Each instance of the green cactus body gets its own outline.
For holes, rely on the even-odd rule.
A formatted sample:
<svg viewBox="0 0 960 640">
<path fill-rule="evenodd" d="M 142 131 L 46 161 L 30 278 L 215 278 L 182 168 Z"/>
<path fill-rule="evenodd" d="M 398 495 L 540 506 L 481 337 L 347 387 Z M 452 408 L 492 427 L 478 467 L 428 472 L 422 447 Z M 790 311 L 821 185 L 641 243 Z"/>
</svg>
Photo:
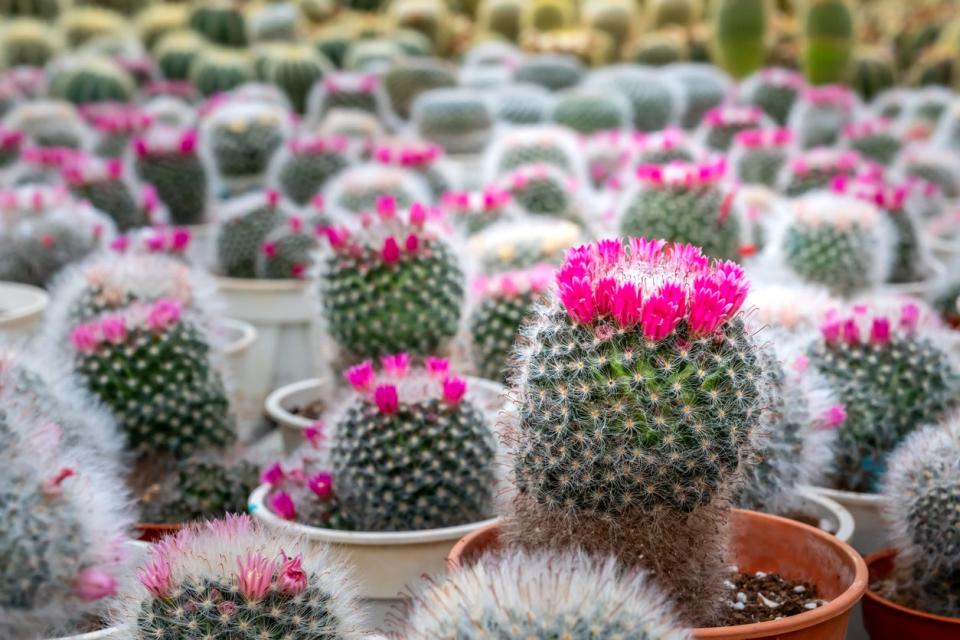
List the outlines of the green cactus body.
<svg viewBox="0 0 960 640">
<path fill-rule="evenodd" d="M 566 219 L 576 222 L 580 220 L 580 211 L 576 200 L 575 181 L 555 168 L 548 165 L 534 163 L 525 165 L 503 177 L 503 188 L 510 193 L 512 202 L 524 212 L 536 216 L 547 216 Z"/>
<path fill-rule="evenodd" d="M 634 64 L 659 67 L 677 63 L 689 58 L 687 36 L 684 31 L 675 29 L 663 29 L 646 35 L 634 43 L 627 59 Z"/>
<path fill-rule="evenodd" d="M 540 217 L 527 220 L 499 222 L 470 237 L 470 251 L 478 257 L 483 273 L 496 273 L 512 270 L 529 268 L 540 263 L 555 264 L 562 262 L 565 251 L 583 239 L 583 233 L 581 227 L 567 220 Z"/>
<path fill-rule="evenodd" d="M 321 277 L 321 300 L 329 332 L 340 346 L 350 354 L 365 357 L 405 351 L 420 355 L 434 352 L 445 346 L 457 332 L 465 296 L 463 271 L 453 249 L 438 231 L 424 227 L 423 222 L 401 220 L 392 201 L 382 198 L 378 206 L 379 219 L 344 238 L 336 231 L 331 233 L 332 252 L 324 259 Z M 423 207 L 415 205 L 403 216 L 418 219 L 423 213 Z"/>
<path fill-rule="evenodd" d="M 629 0 L 601 0 L 601 1 L 584 4 L 581 8 L 584 23 L 588 28 L 606 33 L 611 39 L 617 51 L 622 51 L 627 43 L 633 36 L 637 21 L 638 6 Z"/>
<path fill-rule="evenodd" d="M 75 61 L 53 72 L 49 86 L 50 96 L 67 100 L 75 104 L 82 104 L 98 102 L 130 102 L 136 88 L 131 77 L 119 66 L 107 58 L 92 57 Z"/>
<path fill-rule="evenodd" d="M 551 91 L 557 91 L 575 86 L 583 79 L 585 73 L 582 63 L 576 58 L 570 55 L 552 54 L 537 54 L 525 58 L 515 70 L 513 78 L 514 82 L 541 86 Z"/>
<path fill-rule="evenodd" d="M 272 43 L 261 46 L 256 56 L 255 68 L 258 79 L 278 87 L 284 92 L 296 113 L 305 114 L 307 107 L 307 99 L 314 84 L 322 80 L 332 67 L 312 46 L 304 44 Z"/>
<path fill-rule="evenodd" d="M 900 441 L 918 427 L 938 421 L 957 405 L 957 392 L 960 376 L 948 353 L 938 346 L 936 333 L 918 326 L 919 311 L 915 303 L 903 303 L 895 314 L 885 314 L 874 309 L 830 316 L 821 328 L 822 336 L 809 349 L 811 363 L 824 374 L 834 387 L 846 408 L 847 418 L 838 431 L 834 469 L 834 482 L 839 488 L 868 492 L 875 490 L 877 481 L 886 467 L 887 457 Z M 896 385 L 889 384 L 889 380 L 898 380 Z"/>
<path fill-rule="evenodd" d="M 344 56 L 343 66 L 345 70 L 364 72 L 371 71 L 388 66 L 405 56 L 403 48 L 393 40 L 378 37 L 356 40 L 351 42 Z"/>
<path fill-rule="evenodd" d="M 325 136 L 319 137 L 294 139 L 289 144 L 287 153 L 279 157 L 274 181 L 286 198 L 301 206 L 307 204 L 319 194 L 333 177 L 346 169 L 351 164 L 351 159 L 347 152 L 347 139 L 341 136 Z"/>
<path fill-rule="evenodd" d="M 541 265 L 522 271 L 506 272 L 490 277 L 482 277 L 477 280 L 474 287 L 480 299 L 469 318 L 470 333 L 473 337 L 471 355 L 480 377 L 506 383 L 514 344 L 522 323 L 551 281 L 555 269 L 547 265 Z"/>
<path fill-rule="evenodd" d="M 493 34 L 498 34 L 507 41 L 517 43 L 520 39 L 523 2 L 519 0 L 482 0 L 478 12 L 477 24 L 483 31 Z"/>
<path fill-rule="evenodd" d="M 620 217 L 620 233 L 626 236 L 639 236 L 664 239 L 670 242 L 687 243 L 702 247 L 706 254 L 719 259 L 730 260 L 739 259 L 741 228 L 739 217 L 732 210 L 734 205 L 732 194 L 725 193 L 719 181 L 723 170 L 718 166 L 700 166 L 681 163 L 671 163 L 664 166 L 644 165 L 641 169 L 643 183 L 632 195 L 625 198 Z"/>
<path fill-rule="evenodd" d="M 500 176 L 533 165 L 547 165 L 568 175 L 574 172 L 576 164 L 574 147 L 567 143 L 572 142 L 564 136 L 551 137 L 547 135 L 542 137 L 522 135 L 515 138 L 507 136 L 499 141 L 499 146 L 490 151 L 494 168 L 490 174 Z"/>
<path fill-rule="evenodd" d="M 139 37 L 147 51 L 154 51 L 155 46 L 169 33 L 189 28 L 188 21 L 189 6 L 185 4 L 179 4 L 163 3 L 150 6 L 136 16 L 136 24 Z"/>
<path fill-rule="evenodd" d="M 522 32 L 529 31 L 539 33 L 569 29 L 577 26 L 578 18 L 578 10 L 577 3 L 567 0 L 536 0 L 525 3 L 523 12 L 521 16 L 521 26 Z"/>
<path fill-rule="evenodd" d="M 220 177 L 229 179 L 260 176 L 264 174 L 273 156 L 287 138 L 286 110 L 268 105 L 237 103 L 227 105 L 208 118 L 207 122 L 201 124 L 201 138 L 209 147 L 209 154 Z"/>
<path fill-rule="evenodd" d="M 391 4 L 391 15 L 394 25 L 400 29 L 415 31 L 421 34 L 430 42 L 432 50 L 441 55 L 445 55 L 449 50 L 452 32 L 451 27 L 451 16 L 446 3 L 442 0 L 402 0 Z"/>
<path fill-rule="evenodd" d="M 743 78 L 762 67 L 766 56 L 766 36 L 768 17 L 768 3 L 763 0 L 718 0 L 712 4 L 713 25 L 714 29 L 712 47 L 713 58 L 719 66 L 736 78 Z"/>
<path fill-rule="evenodd" d="M 770 123 L 759 108 L 750 106 L 746 107 L 738 107 L 718 107 L 709 111 L 705 115 L 701 125 L 701 137 L 705 146 L 713 151 L 725 152 L 729 150 L 737 134 L 743 131 L 760 128 Z"/>
<path fill-rule="evenodd" d="M 468 153 L 480 151 L 487 143 L 495 125 L 493 110 L 483 95 L 466 89 L 452 88 L 454 89 L 435 89 L 422 93 L 416 100 L 412 108 L 412 119 L 415 129 L 419 135 L 439 145 L 449 153 Z"/>
<path fill-rule="evenodd" d="M 620 92 L 630 104 L 633 116 L 633 128 L 643 132 L 659 131 L 668 127 L 676 115 L 676 98 L 672 89 L 664 80 L 646 71 L 621 67 L 614 67 L 595 76 L 595 80 L 601 89 Z"/>
<path fill-rule="evenodd" d="M 649 135 L 636 138 L 636 161 L 638 165 L 661 165 L 673 162 L 685 162 L 690 163 L 694 161 L 695 147 L 682 130 L 669 128 Z"/>
<path fill-rule="evenodd" d="M 806 77 L 810 83 L 816 85 L 836 83 L 844 80 L 853 57 L 854 21 L 850 7 L 845 0 L 811 0 L 802 19 L 804 37 L 801 58 L 801 63 Z"/>
<path fill-rule="evenodd" d="M 383 121 L 387 112 L 386 99 L 378 77 L 374 75 L 346 72 L 340 72 L 327 76 L 311 97 L 309 111 L 312 118 L 321 123 L 329 113 L 336 110 L 361 111 Z"/>
<path fill-rule="evenodd" d="M 576 92 L 560 96 L 553 108 L 552 115 L 553 122 L 570 128 L 578 133 L 587 134 L 602 131 L 625 128 L 633 119 L 626 102 L 618 95 L 605 95 L 597 91 L 592 93 Z"/>
<path fill-rule="evenodd" d="M 415 202 L 427 202 L 431 200 L 428 186 L 422 178 L 412 171 L 390 165 L 372 163 L 355 165 L 342 172 L 330 181 L 322 196 L 332 210 L 353 214 L 372 212 L 377 208 L 378 202 L 381 198 L 391 199 L 399 209 L 408 208 Z"/>
<path fill-rule="evenodd" d="M 838 176 L 852 176 L 861 164 L 860 155 L 853 151 L 843 151 L 827 148 L 816 148 L 804 152 L 790 159 L 786 171 L 782 174 L 780 188 L 786 196 L 795 197 L 811 191 L 828 188 Z"/>
<path fill-rule="evenodd" d="M 456 69 L 446 61 L 435 58 L 408 57 L 398 60 L 391 65 L 384 75 L 382 81 L 394 112 L 401 118 L 406 119 L 410 118 L 413 102 L 417 96 L 427 91 L 435 89 L 451 88 L 457 85 Z"/>
<path fill-rule="evenodd" d="M 4 0 L 0 5 L 0 14 L 8 18 L 16 18 L 20 17 L 50 20 L 56 19 L 59 15 L 62 9 L 62 3 L 58 0 Z"/>
<path fill-rule="evenodd" d="M 318 247 L 318 242 L 313 229 L 305 229 L 303 221 L 298 217 L 292 217 L 288 224 L 277 227 L 268 234 L 261 245 L 255 264 L 255 276 L 260 279 L 303 279 L 314 262 L 314 255 Z"/>
<path fill-rule="evenodd" d="M 853 122 L 853 115 L 857 105 L 855 94 L 845 87 L 836 85 L 809 88 L 805 93 L 804 100 L 797 105 L 791 115 L 790 127 L 797 132 L 801 146 L 807 148 L 822 146 L 833 146 L 838 142 L 845 126 Z"/>
<path fill-rule="evenodd" d="M 778 68 L 761 69 L 752 77 L 744 82 L 743 94 L 745 102 L 759 107 L 780 126 L 786 125 L 791 111 L 798 98 L 805 87 L 805 81 L 801 75 L 791 70 Z"/>
<path fill-rule="evenodd" d="M 189 26 L 213 44 L 229 47 L 243 48 L 248 44 L 247 39 L 245 19 L 241 9 L 225 2 L 221 3 L 210 2 L 198 4 L 193 9 L 189 17 Z"/>
<path fill-rule="evenodd" d="M 128 441 L 128 448 L 146 457 L 167 453 L 182 458 L 204 449 L 227 445 L 235 439 L 227 394 L 219 373 L 211 363 L 210 346 L 200 328 L 182 313 L 182 303 L 175 299 L 162 299 L 150 304 L 135 303 L 118 313 L 108 314 L 72 328 L 70 337 L 75 351 L 73 369 L 84 385 L 112 412 Z"/>
<path fill-rule="evenodd" d="M 251 57 L 246 51 L 221 48 L 207 48 L 195 53 L 196 57 L 189 64 L 189 70 L 188 79 L 204 97 L 208 97 L 233 89 L 243 84 L 254 80 L 256 73 L 255 65 Z"/>
<path fill-rule="evenodd" d="M 104 162 L 91 158 L 79 158 L 78 161 L 64 170 L 64 176 L 71 191 L 76 197 L 86 200 L 95 208 L 110 216 L 119 231 L 123 232 L 135 228 L 150 225 L 148 213 L 140 206 L 128 182 L 123 175 L 124 167 L 117 158 Z"/>
<path fill-rule="evenodd" d="M 851 69 L 850 84 L 863 100 L 867 101 L 871 100 L 882 92 L 896 86 L 896 75 L 892 61 L 881 51 L 865 51 L 855 54 Z"/>
<path fill-rule="evenodd" d="M 22 227 L 9 229 L 5 228 L 0 240 L 0 279 L 41 287 L 47 286 L 62 268 L 95 252 L 100 246 L 99 237 L 88 227 L 78 225 L 79 215 L 74 216 L 51 214 Z M 92 211 L 87 211 L 85 216 L 92 219 L 102 217 Z M 109 220 L 102 219 L 104 229 L 111 226 Z"/>
<path fill-rule="evenodd" d="M 676 80 L 683 89 L 684 99 L 684 109 L 680 123 L 683 128 L 690 129 L 697 127 L 708 112 L 722 103 L 727 96 L 731 83 L 729 78 L 710 65 L 691 63 L 671 66 L 668 70 L 670 77 Z"/>
<path fill-rule="evenodd" d="M 20 18 L 12 20 L 0 32 L 0 66 L 7 68 L 23 66 L 42 67 L 61 51 L 62 45 L 56 33 L 52 33 L 46 25 L 38 20 L 27 18 Z"/>
<path fill-rule="evenodd" d="M 924 146 L 916 149 L 908 149 L 904 152 L 902 170 L 906 176 L 920 179 L 936 185 L 945 198 L 952 199 L 960 196 L 960 162 L 953 154 L 940 149 Z"/>
<path fill-rule="evenodd" d="M 204 44 L 202 38 L 194 32 L 183 30 L 174 30 L 163 36 L 159 41 L 154 51 L 154 58 L 164 78 L 173 81 L 185 81 L 189 79 L 192 64 L 201 54 Z"/>
<path fill-rule="evenodd" d="M 891 165 L 896 159 L 903 145 L 900 137 L 894 133 L 892 123 L 886 120 L 862 120 L 845 127 L 843 135 L 848 147 L 859 153 L 863 158 L 877 162 L 883 165 Z"/>
<path fill-rule="evenodd" d="M 201 457 L 178 462 L 175 469 L 165 478 L 155 498 L 143 505 L 145 521 L 155 523 L 187 523 L 221 516 L 228 513 L 244 513 L 250 495 L 259 483 L 259 470 L 257 465 L 243 461 L 233 464 Z"/>
<path fill-rule="evenodd" d="M 118 158 L 124 155 L 132 138 L 137 135 L 142 133 L 153 124 L 151 117 L 137 106 L 109 102 L 87 105 L 83 110 L 84 116 L 93 129 L 98 133 L 94 151 L 98 156 L 106 158 Z"/>
<path fill-rule="evenodd" d="M 153 185 L 159 198 L 167 207 L 172 225 L 194 225 L 203 223 L 207 218 L 207 199 L 208 181 L 207 174 L 197 150 L 197 132 L 192 129 L 182 131 L 169 129 L 154 128 L 144 137 L 136 139 L 133 144 L 135 155 L 134 167 L 139 177 L 143 182 Z"/>
<path fill-rule="evenodd" d="M 239 278 L 256 278 L 256 264 L 262 244 L 271 232 L 282 225 L 287 216 L 280 208 L 279 194 L 269 191 L 265 196 L 260 194 L 242 197 L 229 204 L 221 219 L 216 239 L 217 261 L 221 273 L 226 277 Z"/>
<path fill-rule="evenodd" d="M 758 129 L 744 131 L 736 135 L 730 159 L 733 170 L 739 180 L 744 183 L 762 185 L 773 188 L 787 159 L 788 153 L 788 146 L 792 139 L 792 132 L 788 129 Z"/>
<path fill-rule="evenodd" d="M 549 91 L 539 85 L 523 84 L 510 84 L 498 87 L 496 98 L 496 120 L 512 125 L 530 125 L 542 123 L 549 118 L 552 101 Z"/>
<path fill-rule="evenodd" d="M 655 0 L 647 6 L 647 21 L 655 28 L 659 28 L 672 25 L 687 27 L 692 25 L 698 17 L 697 4 L 692 0 Z"/>
<path fill-rule="evenodd" d="M 114 11 L 97 7 L 87 6 L 85 7 L 76 7 L 66 10 L 60 17 L 59 24 L 68 48 L 78 48 L 87 43 L 102 37 L 123 34 L 129 27 L 128 21 L 120 14 Z"/>
</svg>

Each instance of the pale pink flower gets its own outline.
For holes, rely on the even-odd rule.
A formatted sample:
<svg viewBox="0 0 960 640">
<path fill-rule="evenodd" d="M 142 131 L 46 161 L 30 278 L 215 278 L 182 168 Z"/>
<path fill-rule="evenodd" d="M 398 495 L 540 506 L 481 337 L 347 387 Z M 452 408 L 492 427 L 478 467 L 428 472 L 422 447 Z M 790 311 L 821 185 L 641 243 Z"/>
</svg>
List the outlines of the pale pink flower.
<svg viewBox="0 0 960 640">
<path fill-rule="evenodd" d="M 302 567 L 302 557 L 300 556 L 289 558 L 284 555 L 283 560 L 279 568 L 277 577 L 278 587 L 281 593 L 292 596 L 297 595 L 305 591 L 308 585 L 308 578 L 306 573 Z"/>
<path fill-rule="evenodd" d="M 151 558 L 146 565 L 137 572 L 137 576 L 142 585 L 152 594 L 157 597 L 163 598 L 168 596 L 173 588 L 173 584 L 171 568 L 165 553 L 160 553 L 154 552 Z"/>
<path fill-rule="evenodd" d="M 257 602 L 264 597 L 269 590 L 273 576 L 274 566 L 269 560 L 259 553 L 249 552 L 245 558 L 237 557 L 238 573 L 238 588 L 241 595 L 248 601 Z"/>
<path fill-rule="evenodd" d="M 80 599 L 86 601 L 95 601 L 117 594 L 117 581 L 115 577 L 99 569 L 93 568 L 88 568 L 80 571 L 73 582 L 73 593 Z"/>
<path fill-rule="evenodd" d="M 100 322 L 100 329 L 104 340 L 113 344 L 119 344 L 126 338 L 127 330 L 125 318 L 119 314 L 111 314 L 102 318 Z"/>
<path fill-rule="evenodd" d="M 76 350 L 81 353 L 90 353 L 95 350 L 100 341 L 99 330 L 99 325 L 95 322 L 77 325 L 70 331 L 70 339 L 71 343 Z"/>
<path fill-rule="evenodd" d="M 837 427 L 845 421 L 847 417 L 847 413 L 844 405 L 840 404 L 836 404 L 826 409 L 823 416 L 823 424 L 825 428 L 832 429 Z"/>
<path fill-rule="evenodd" d="M 173 298 L 164 298 L 156 301 L 148 313 L 147 322 L 149 327 L 155 331 L 161 331 L 177 323 L 181 317 L 182 311 L 182 304 L 180 300 Z"/>
</svg>

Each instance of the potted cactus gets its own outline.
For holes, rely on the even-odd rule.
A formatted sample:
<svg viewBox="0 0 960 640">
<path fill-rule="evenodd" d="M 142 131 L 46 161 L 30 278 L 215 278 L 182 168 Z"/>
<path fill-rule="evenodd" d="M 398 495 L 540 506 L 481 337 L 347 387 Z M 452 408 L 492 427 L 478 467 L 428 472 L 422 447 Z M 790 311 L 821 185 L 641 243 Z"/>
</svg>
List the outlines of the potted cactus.
<svg viewBox="0 0 960 640">
<path fill-rule="evenodd" d="M 791 70 L 773 67 L 759 70 L 751 76 L 744 80 L 740 88 L 740 96 L 742 101 L 760 108 L 780 126 L 786 125 L 793 106 L 802 95 L 806 87 L 806 82 L 801 74 Z"/>
<path fill-rule="evenodd" d="M 789 154 L 789 146 L 794 138 L 790 129 L 780 128 L 771 129 L 748 129 L 735 134 L 729 159 L 732 171 L 741 182 L 773 188 Z"/>
<path fill-rule="evenodd" d="M 713 151 L 720 152 L 728 152 L 737 134 L 747 130 L 758 129 L 771 126 L 772 122 L 758 106 L 726 106 L 713 108 L 704 115 L 698 130 L 698 136 L 703 146 Z"/>
<path fill-rule="evenodd" d="M 864 166 L 859 154 L 851 150 L 842 150 L 826 147 L 818 147 L 792 155 L 777 179 L 777 189 L 787 196 L 796 197 L 811 191 L 828 188 L 836 176 L 852 176 Z"/>
<path fill-rule="evenodd" d="M 340 172 L 328 181 L 322 193 L 324 201 L 331 211 L 349 217 L 362 213 L 373 213 L 380 198 L 392 198 L 400 208 L 408 208 L 415 202 L 428 203 L 433 201 L 429 184 L 423 176 L 406 167 L 376 162 L 355 164 Z"/>
<path fill-rule="evenodd" d="M 511 204 L 510 192 L 496 187 L 488 187 L 480 191 L 448 191 L 441 197 L 440 204 L 444 211 L 450 215 L 456 225 L 464 230 L 467 235 L 475 234 L 498 222 L 512 218 L 515 214 L 515 210 Z"/>
<path fill-rule="evenodd" d="M 207 172 L 200 158 L 198 150 L 198 132 L 194 129 L 183 129 L 167 126 L 156 126 L 132 141 L 134 155 L 133 164 L 139 179 L 155 188 L 158 197 L 165 205 L 169 213 L 169 221 L 172 225 L 198 227 L 209 222 L 208 194 L 210 190 Z"/>
<path fill-rule="evenodd" d="M 505 174 L 497 182 L 499 188 L 510 194 L 510 199 L 520 214 L 535 218 L 543 216 L 567 220 L 583 225 L 590 221 L 584 219 L 586 209 L 581 202 L 587 197 L 583 192 L 584 184 L 555 166 L 543 163 L 528 163 Z"/>
<path fill-rule="evenodd" d="M 285 150 L 279 152 L 271 164 L 269 184 L 292 202 L 301 206 L 306 205 L 322 193 L 325 187 L 336 175 L 345 170 L 353 163 L 355 153 L 348 139 L 343 136 L 301 136 L 290 139 Z"/>
</svg>

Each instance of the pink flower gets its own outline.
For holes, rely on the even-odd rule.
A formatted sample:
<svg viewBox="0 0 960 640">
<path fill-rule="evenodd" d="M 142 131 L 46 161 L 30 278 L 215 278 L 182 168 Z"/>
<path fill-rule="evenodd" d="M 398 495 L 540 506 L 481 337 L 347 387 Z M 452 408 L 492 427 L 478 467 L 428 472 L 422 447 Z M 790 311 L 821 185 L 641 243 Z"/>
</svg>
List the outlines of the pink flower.
<svg viewBox="0 0 960 640">
<path fill-rule="evenodd" d="M 284 555 L 282 564 L 279 568 L 277 577 L 278 587 L 281 593 L 292 596 L 302 593 L 308 587 L 308 579 L 306 574 L 302 567 L 302 557 L 300 556 L 289 558 Z"/>
<path fill-rule="evenodd" d="M 400 248 L 396 238 L 392 236 L 388 236 L 384 241 L 381 251 L 381 256 L 384 262 L 388 264 L 393 264 L 399 261 L 401 254 Z"/>
<path fill-rule="evenodd" d="M 658 341 L 670 335 L 685 312 L 686 294 L 678 285 L 668 282 L 661 287 L 659 291 L 644 303 L 642 311 L 642 325 L 644 336 L 651 340 Z"/>
<path fill-rule="evenodd" d="M 196 148 L 198 141 L 198 132 L 194 129 L 186 130 L 181 137 L 179 147 L 180 152 L 184 154 L 192 154 Z"/>
<path fill-rule="evenodd" d="M 332 487 L 333 477 L 329 472 L 319 472 L 308 479 L 308 486 L 311 491 L 321 499 L 327 499 L 332 495 L 333 491 Z"/>
<path fill-rule="evenodd" d="M 119 344 L 126 338 L 127 332 L 125 319 L 122 315 L 116 314 L 111 314 L 102 318 L 100 322 L 100 328 L 104 339 L 113 344 Z"/>
<path fill-rule="evenodd" d="M 161 331 L 177 323 L 181 317 L 182 311 L 182 304 L 180 300 L 172 298 L 163 298 L 155 302 L 148 315 L 147 322 L 149 327 L 155 331 Z"/>
<path fill-rule="evenodd" d="M 408 353 L 398 353 L 398 354 L 382 356 L 380 360 L 382 367 L 387 374 L 399 377 L 405 376 L 408 370 L 410 360 Z"/>
<path fill-rule="evenodd" d="M 860 330 L 855 319 L 851 318 L 843 322 L 842 325 L 843 338 L 847 343 L 852 345 L 860 343 Z"/>
<path fill-rule="evenodd" d="M 296 516 L 296 510 L 295 505 L 290 495 L 282 490 L 271 495 L 268 501 L 268 505 L 273 513 L 285 520 L 294 520 Z"/>
<path fill-rule="evenodd" d="M 322 228 L 323 232 L 331 246 L 335 249 L 344 245 L 349 237 L 349 231 L 345 229 L 332 226 Z"/>
<path fill-rule="evenodd" d="M 870 339 L 871 343 L 878 345 L 882 345 L 887 344 L 890 340 L 890 327 L 889 320 L 884 317 L 878 317 L 873 319 L 871 328 Z"/>
<path fill-rule="evenodd" d="M 248 601 L 259 601 L 268 592 L 273 576 L 274 567 L 270 561 L 259 553 L 249 552 L 244 560 L 237 556 L 238 574 L 238 588 L 241 595 Z"/>
<path fill-rule="evenodd" d="M 628 328 L 634 326 L 640 320 L 642 308 L 641 293 L 638 287 L 632 283 L 627 282 L 618 285 L 614 294 L 612 314 L 618 325 L 622 328 Z"/>
<path fill-rule="evenodd" d="M 794 359 L 793 368 L 796 372 L 801 374 L 805 372 L 809 366 L 809 359 L 806 355 L 800 354 Z"/>
<path fill-rule="evenodd" d="M 395 217 L 397 210 L 397 206 L 396 199 L 392 196 L 381 196 L 377 198 L 376 205 L 376 211 L 379 217 L 384 220 L 387 220 Z"/>
<path fill-rule="evenodd" d="M 593 321 L 597 314 L 592 288 L 585 271 L 581 264 L 576 263 L 572 264 L 568 262 L 556 275 L 559 291 L 559 297 L 571 318 L 576 322 L 583 324 L 587 324 Z"/>
<path fill-rule="evenodd" d="M 666 244 L 664 240 L 659 239 L 651 240 L 641 237 L 631 237 L 629 242 L 631 257 L 635 260 L 639 260 L 643 262 L 656 262 Z"/>
<path fill-rule="evenodd" d="M 304 429 L 304 436 L 311 445 L 316 448 L 324 437 L 324 423 L 320 420 L 319 419 Z"/>
<path fill-rule="evenodd" d="M 419 227 L 425 223 L 427 218 L 427 212 L 425 207 L 420 203 L 412 203 L 409 213 L 409 220 L 412 225 Z"/>
<path fill-rule="evenodd" d="M 344 375 L 353 388 L 359 392 L 365 392 L 370 390 L 375 379 L 375 375 L 371 361 L 368 360 L 356 365 L 347 370 Z"/>
<path fill-rule="evenodd" d="M 282 467 L 277 461 L 263 470 L 260 477 L 261 483 L 269 484 L 275 486 L 281 483 L 285 477 Z"/>
<path fill-rule="evenodd" d="M 913 303 L 906 303 L 901 307 L 900 324 L 901 327 L 909 331 L 915 330 L 917 326 L 919 318 L 919 307 Z"/>
<path fill-rule="evenodd" d="M 62 491 L 62 485 L 63 481 L 76 475 L 76 471 L 72 468 L 66 467 L 59 470 L 56 475 L 44 481 L 42 485 L 42 490 L 44 494 L 51 497 L 60 495 Z"/>
<path fill-rule="evenodd" d="M 844 405 L 838 404 L 839 405 L 834 405 L 825 410 L 823 417 L 823 423 L 826 428 L 832 429 L 837 427 L 845 421 L 847 417 L 847 413 Z"/>
<path fill-rule="evenodd" d="M 829 318 L 823 322 L 820 327 L 820 331 L 826 342 L 833 343 L 838 341 L 840 337 L 841 322 L 835 318 Z"/>
<path fill-rule="evenodd" d="M 277 245 L 273 242 L 266 242 L 262 244 L 261 249 L 262 253 L 268 258 L 272 258 L 276 257 L 277 253 Z"/>
<path fill-rule="evenodd" d="M 225 618 L 229 618 L 234 615 L 238 609 L 238 607 L 235 603 L 228 601 L 222 601 L 217 604 L 217 610 L 220 615 Z"/>
<path fill-rule="evenodd" d="M 436 377 L 445 377 L 449 370 L 449 362 L 446 358 L 429 357 L 425 357 L 425 367 L 430 375 Z"/>
<path fill-rule="evenodd" d="M 120 253 L 125 252 L 129 248 L 130 240 L 128 236 L 117 236 L 110 244 L 110 249 Z"/>
<path fill-rule="evenodd" d="M 275 190 L 268 190 L 265 195 L 267 206 L 271 208 L 275 208 L 279 204 L 281 196 L 279 192 Z"/>
<path fill-rule="evenodd" d="M 615 300 L 615 295 L 618 287 L 614 277 L 604 277 L 595 282 L 593 294 L 597 316 L 608 316 L 613 313 Z"/>
<path fill-rule="evenodd" d="M 172 571 L 164 551 L 165 547 L 160 547 L 155 549 L 149 562 L 137 572 L 138 579 L 155 597 L 164 598 L 173 590 Z"/>
<path fill-rule="evenodd" d="M 80 571 L 77 575 L 73 583 L 73 593 L 80 599 L 86 601 L 96 601 L 114 595 L 117 590 L 117 581 L 115 577 L 101 570 L 93 568 L 88 568 Z"/>
<path fill-rule="evenodd" d="M 381 414 L 387 415 L 391 415 L 397 412 L 398 408 L 398 395 L 397 388 L 393 385 L 387 384 L 378 386 L 374 393 L 374 400 Z"/>
<path fill-rule="evenodd" d="M 144 139 L 137 137 L 132 141 L 132 145 L 135 153 L 140 159 L 148 155 L 149 151 L 146 143 Z"/>
<path fill-rule="evenodd" d="M 90 353 L 94 351 L 99 343 L 99 325 L 95 322 L 77 325 L 70 331 L 70 341 L 74 348 L 80 353 Z"/>
<path fill-rule="evenodd" d="M 623 246 L 619 240 L 613 239 L 605 239 L 597 242 L 596 245 L 597 251 L 601 259 L 606 266 L 613 266 L 617 264 L 622 256 Z"/>
<path fill-rule="evenodd" d="M 445 403 L 451 406 L 455 406 L 459 405 L 465 395 L 467 388 L 467 384 L 464 379 L 457 377 L 449 377 L 443 380 L 443 395 Z"/>
</svg>

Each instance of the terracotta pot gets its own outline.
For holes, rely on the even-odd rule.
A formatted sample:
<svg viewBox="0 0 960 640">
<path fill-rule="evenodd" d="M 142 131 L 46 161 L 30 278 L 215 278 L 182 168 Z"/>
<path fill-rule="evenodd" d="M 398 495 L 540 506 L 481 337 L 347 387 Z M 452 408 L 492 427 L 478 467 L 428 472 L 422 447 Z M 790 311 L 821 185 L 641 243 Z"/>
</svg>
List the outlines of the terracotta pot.
<svg viewBox="0 0 960 640">
<path fill-rule="evenodd" d="M 149 523 L 137 523 L 134 528 L 139 533 L 138 538 L 141 541 L 151 543 L 155 542 L 169 535 L 173 535 L 188 525 L 185 523 L 171 524 Z"/>
<path fill-rule="evenodd" d="M 764 571 L 814 583 L 828 603 L 820 608 L 784 619 L 738 626 L 694 629 L 694 638 L 703 639 L 747 640 L 752 639 L 802 640 L 841 640 L 845 638 L 851 609 L 860 600 L 867 586 L 867 566 L 853 548 L 829 534 L 818 529 L 789 519 L 743 510 L 734 510 L 731 524 L 733 559 L 739 568 L 746 572 Z M 448 570 L 454 571 L 478 558 L 482 553 L 499 547 L 499 524 L 493 523 L 466 536 L 458 542 L 448 557 Z"/>
<path fill-rule="evenodd" d="M 863 601 L 864 622 L 871 640 L 902 640 L 906 639 L 929 640 L 955 640 L 960 637 L 960 618 L 950 618 L 926 613 L 908 608 L 895 603 L 881 596 L 872 590 L 868 590 Z M 885 549 L 872 554 L 866 558 L 870 582 L 881 580 L 892 572 L 896 553 L 895 549 Z"/>
</svg>

